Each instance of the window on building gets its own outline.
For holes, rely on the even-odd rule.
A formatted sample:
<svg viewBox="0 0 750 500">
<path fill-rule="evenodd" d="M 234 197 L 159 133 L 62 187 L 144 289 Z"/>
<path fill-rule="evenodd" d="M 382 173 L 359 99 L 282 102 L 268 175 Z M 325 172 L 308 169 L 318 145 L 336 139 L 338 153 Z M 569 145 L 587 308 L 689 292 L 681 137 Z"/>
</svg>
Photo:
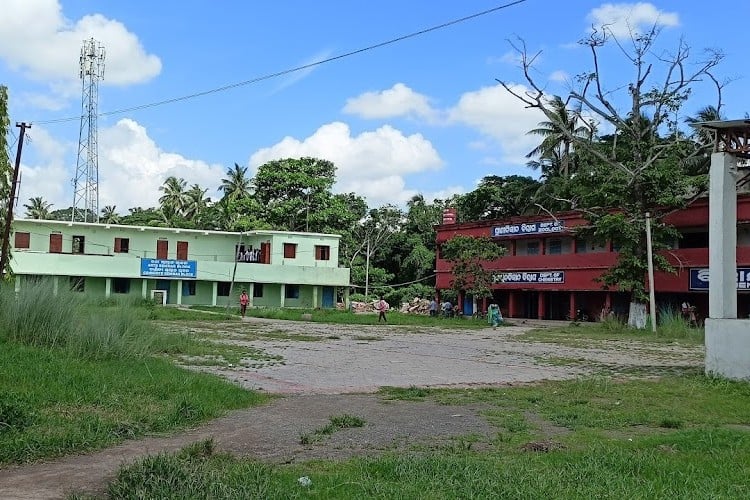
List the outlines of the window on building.
<svg viewBox="0 0 750 500">
<path fill-rule="evenodd" d="M 182 286 L 182 295 L 185 296 L 195 296 L 196 294 L 196 282 L 194 281 L 183 281 Z"/>
<path fill-rule="evenodd" d="M 114 253 L 129 253 L 129 238 L 122 238 L 114 237 Z"/>
<path fill-rule="evenodd" d="M 682 233 L 679 242 L 679 248 L 708 248 L 708 241 L 709 239 L 708 232 L 690 232 L 686 233 Z"/>
<path fill-rule="evenodd" d="M 178 241 L 177 244 L 177 252 L 176 256 L 177 260 L 188 260 L 188 242 L 184 241 Z"/>
<path fill-rule="evenodd" d="M 157 247 L 156 251 L 157 255 L 157 259 L 168 259 L 168 240 L 164 239 L 159 239 L 161 240 L 157 240 Z"/>
<path fill-rule="evenodd" d="M 218 282 L 217 285 L 217 296 L 226 297 L 228 297 L 230 293 L 231 283 L 229 282 Z"/>
<path fill-rule="evenodd" d="M 288 299 L 298 299 L 299 297 L 299 285 L 292 285 L 288 284 L 285 288 L 285 298 Z"/>
<path fill-rule="evenodd" d="M 112 282 L 113 292 L 119 294 L 125 294 L 129 293 L 130 289 L 130 278 L 114 278 Z"/>
<path fill-rule="evenodd" d="M 558 239 L 552 239 L 547 241 L 547 254 L 557 255 L 562 254 L 562 240 Z"/>
<path fill-rule="evenodd" d="M 85 278 L 78 276 L 70 276 L 70 290 L 77 292 L 84 292 L 85 288 Z"/>
<path fill-rule="evenodd" d="M 283 247 L 284 257 L 284 258 L 288 258 L 291 259 L 296 258 L 296 254 L 297 244 L 291 243 L 284 243 Z"/>
<path fill-rule="evenodd" d="M 30 233 L 26 232 L 15 232 L 15 236 L 14 249 L 26 249 L 30 248 Z"/>
<path fill-rule="evenodd" d="M 315 256 L 316 260 L 330 260 L 330 247 L 326 245 L 327 246 L 321 245 L 315 245 Z"/>
<path fill-rule="evenodd" d="M 85 253 L 85 237 L 80 235 L 74 235 L 72 238 L 72 253 L 77 254 L 81 254 Z"/>
<path fill-rule="evenodd" d="M 529 255 L 539 255 L 540 250 L 538 241 L 529 241 L 526 245 L 526 254 Z"/>
<path fill-rule="evenodd" d="M 262 297 L 263 297 L 263 283 L 254 283 L 253 292 L 253 297 L 257 298 Z"/>
<path fill-rule="evenodd" d="M 62 233 L 50 233 L 49 252 L 52 253 L 62 253 Z"/>
</svg>

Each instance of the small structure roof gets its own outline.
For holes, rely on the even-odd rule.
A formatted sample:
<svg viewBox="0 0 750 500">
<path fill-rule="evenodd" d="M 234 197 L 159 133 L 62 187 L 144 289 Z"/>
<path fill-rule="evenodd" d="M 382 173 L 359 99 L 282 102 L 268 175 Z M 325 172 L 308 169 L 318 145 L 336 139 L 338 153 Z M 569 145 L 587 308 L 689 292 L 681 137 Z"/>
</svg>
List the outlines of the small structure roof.
<svg viewBox="0 0 750 500">
<path fill-rule="evenodd" d="M 738 120 L 726 120 L 699 122 L 691 124 L 695 128 L 712 131 L 715 135 L 714 142 L 714 151 L 717 152 L 723 151 L 744 159 L 750 159 L 750 119 L 742 119 Z"/>
</svg>

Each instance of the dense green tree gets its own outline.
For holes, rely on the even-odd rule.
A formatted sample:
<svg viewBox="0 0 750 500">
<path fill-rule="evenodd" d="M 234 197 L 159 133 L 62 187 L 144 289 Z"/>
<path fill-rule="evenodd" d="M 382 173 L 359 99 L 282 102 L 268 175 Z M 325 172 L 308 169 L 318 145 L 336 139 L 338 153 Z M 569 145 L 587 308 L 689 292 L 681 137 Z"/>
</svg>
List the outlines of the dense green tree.
<svg viewBox="0 0 750 500">
<path fill-rule="evenodd" d="M 333 195 L 331 191 L 335 180 L 335 165 L 330 161 L 314 158 L 305 157 L 296 159 L 289 158 L 271 161 L 259 167 L 253 182 L 256 190 L 254 195 L 261 207 L 263 219 L 277 229 L 293 231 L 304 231 L 319 232 L 339 226 L 335 221 L 345 207 Z"/>
<path fill-rule="evenodd" d="M 485 263 L 497 260 L 504 255 L 505 249 L 498 245 L 490 237 L 477 237 L 458 235 L 442 244 L 441 254 L 451 265 L 451 271 L 452 275 L 451 286 L 456 293 L 463 290 L 479 299 L 491 296 L 492 272 L 485 268 Z"/>
<path fill-rule="evenodd" d="M 185 193 L 185 201 L 183 207 L 183 214 L 187 219 L 194 220 L 199 219 L 201 212 L 206 209 L 211 200 L 205 196 L 208 191 L 197 184 L 193 184 Z"/>
<path fill-rule="evenodd" d="M 530 177 L 514 175 L 504 177 L 492 175 L 483 178 L 475 190 L 460 196 L 457 200 L 458 217 L 460 221 L 470 221 L 506 218 L 526 214 L 535 209 L 535 196 L 541 185 L 539 181 L 535 180 Z"/>
<path fill-rule="evenodd" d="M 705 175 L 689 170 L 688 162 L 705 151 L 683 135 L 676 118 L 695 85 L 702 81 L 717 83 L 720 96 L 721 85 L 713 73 L 722 59 L 721 53 L 711 52 L 693 66 L 688 48 L 681 40 L 675 52 L 662 54 L 655 45 L 658 33 L 656 27 L 645 33 L 631 36 L 628 52 L 619 44 L 633 68 L 634 76 L 628 84 L 602 82 L 600 70 L 601 49 L 612 39 L 607 27 L 594 31 L 583 43 L 591 53 L 593 70 L 580 76 L 580 87 L 572 89 L 568 97 L 573 104 L 614 130 L 610 140 L 591 140 L 579 137 L 566 128 L 556 113 L 554 102 L 534 80 L 532 64 L 536 57 L 527 53 L 525 46 L 520 49 L 523 73 L 531 90 L 522 94 L 503 81 L 504 88 L 531 108 L 538 109 L 570 140 L 578 154 L 586 154 L 587 167 L 580 166 L 573 182 L 578 185 L 572 189 L 571 207 L 581 211 L 590 222 L 590 234 L 603 239 L 609 239 L 619 248 L 618 261 L 603 277 L 604 283 L 631 292 L 631 325 L 645 327 L 645 273 L 647 258 L 645 240 L 645 215 L 648 211 L 654 218 L 654 248 L 658 249 L 668 243 L 675 232 L 663 223 L 664 216 L 685 206 L 706 188 Z M 611 88 L 627 89 L 622 99 L 628 109 L 624 113 L 615 93 Z M 657 269 L 669 270 L 668 262 L 657 255 L 654 262 Z"/>
<path fill-rule="evenodd" d="M 51 219 L 51 210 L 52 204 L 46 201 L 41 197 L 33 197 L 29 199 L 29 203 L 23 205 L 26 210 L 25 216 L 32 219 Z"/>
</svg>

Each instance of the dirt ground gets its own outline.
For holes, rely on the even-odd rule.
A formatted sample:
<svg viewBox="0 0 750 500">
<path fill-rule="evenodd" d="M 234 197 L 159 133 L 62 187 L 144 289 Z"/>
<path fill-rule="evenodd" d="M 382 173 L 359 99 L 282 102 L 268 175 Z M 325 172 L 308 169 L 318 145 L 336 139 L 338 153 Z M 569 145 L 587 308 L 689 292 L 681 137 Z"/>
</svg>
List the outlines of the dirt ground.
<svg viewBox="0 0 750 500">
<path fill-rule="evenodd" d="M 618 376 L 635 371 L 646 374 L 699 367 L 703 364 L 703 348 L 624 341 L 599 342 L 575 347 L 522 341 L 518 336 L 530 328 L 550 323 L 529 323 L 518 326 L 480 330 L 445 330 L 411 327 L 331 325 L 250 319 L 242 327 L 290 335 L 299 334 L 323 337 L 319 342 L 304 342 L 280 338 L 252 341 L 249 345 L 283 357 L 283 362 L 224 368 L 194 367 L 199 370 L 215 372 L 246 387 L 283 395 L 263 406 L 236 411 L 190 431 L 166 437 L 146 437 L 98 452 L 30 465 L 0 469 L 0 499 L 61 499 L 72 492 L 101 492 L 120 466 L 145 455 L 177 450 L 193 442 L 212 438 L 219 450 L 277 463 L 291 463 L 316 458 L 340 459 L 418 445 L 432 446 L 471 434 L 488 443 L 497 431 L 480 415 L 481 406 L 446 406 L 428 402 L 387 401 L 372 393 L 382 386 L 466 387 L 508 385 L 570 378 L 602 371 Z M 354 414 L 366 422 L 362 428 L 344 429 L 309 445 L 300 444 L 301 437 L 325 426 L 333 415 Z M 550 435 L 563 431 L 546 422 L 534 422 Z"/>
</svg>

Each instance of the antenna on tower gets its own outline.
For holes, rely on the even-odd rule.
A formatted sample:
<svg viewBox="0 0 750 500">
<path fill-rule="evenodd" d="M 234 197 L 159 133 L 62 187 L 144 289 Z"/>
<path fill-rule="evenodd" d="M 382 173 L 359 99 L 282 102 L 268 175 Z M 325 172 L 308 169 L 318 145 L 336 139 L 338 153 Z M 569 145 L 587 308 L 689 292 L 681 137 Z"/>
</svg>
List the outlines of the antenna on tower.
<svg viewBox="0 0 750 500">
<path fill-rule="evenodd" d="M 98 135 L 97 126 L 98 104 L 98 81 L 103 78 L 104 70 L 105 51 L 103 46 L 92 38 L 83 42 L 80 55 L 80 77 L 82 81 L 82 104 L 76 172 L 73 182 L 74 186 L 74 196 L 71 221 L 99 222 L 98 197 Z"/>
</svg>

